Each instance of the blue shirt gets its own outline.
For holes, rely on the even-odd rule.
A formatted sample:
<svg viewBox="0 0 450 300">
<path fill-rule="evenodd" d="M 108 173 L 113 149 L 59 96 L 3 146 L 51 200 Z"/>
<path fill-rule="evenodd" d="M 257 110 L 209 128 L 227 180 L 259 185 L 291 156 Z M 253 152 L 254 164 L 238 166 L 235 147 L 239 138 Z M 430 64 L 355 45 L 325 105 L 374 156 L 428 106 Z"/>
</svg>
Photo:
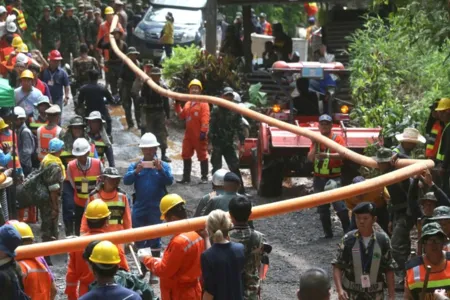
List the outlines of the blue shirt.
<svg viewBox="0 0 450 300">
<path fill-rule="evenodd" d="M 239 243 L 229 242 L 230 243 L 223 244 L 215 243 L 207 250 L 201 254 L 201 266 L 204 283 L 204 290 L 213 296 L 215 300 L 243 300 L 243 290 L 242 275 L 244 268 L 245 260 L 244 245 Z"/>
<path fill-rule="evenodd" d="M 48 85 L 52 99 L 52 102 L 55 104 L 62 100 L 63 96 L 63 88 L 70 85 L 69 79 L 67 73 L 59 66 L 54 73 L 48 68 L 43 71 L 41 76 L 41 80 Z"/>
<path fill-rule="evenodd" d="M 25 93 L 22 89 L 22 87 L 17 87 L 14 92 L 15 96 L 15 100 L 16 106 L 19 106 L 23 108 L 28 116 L 32 115 L 35 108 L 35 104 L 38 103 L 39 99 L 42 97 L 42 93 L 37 89 L 33 87 L 29 93 Z"/>
<path fill-rule="evenodd" d="M 141 297 L 137 293 L 133 291 L 116 284 L 112 284 L 114 285 L 109 285 L 105 286 L 97 287 L 92 290 L 86 294 L 79 298 L 79 300 L 137 300 L 141 300 Z"/>
<path fill-rule="evenodd" d="M 123 179 L 125 185 L 134 185 L 135 189 L 135 200 L 132 209 L 133 215 L 138 216 L 147 215 L 155 210 L 159 212 L 159 207 L 162 197 L 166 195 L 166 186 L 171 185 L 174 179 L 172 173 L 170 165 L 165 162 L 161 162 L 162 166 L 162 170 L 147 168 L 141 169 L 143 170 L 136 175 L 134 171 L 138 163 L 132 163 L 129 167 Z"/>
<path fill-rule="evenodd" d="M 8 163 L 12 160 L 11 154 L 9 153 L 5 154 L 0 148 L 0 166 L 5 167 L 6 167 Z"/>
</svg>

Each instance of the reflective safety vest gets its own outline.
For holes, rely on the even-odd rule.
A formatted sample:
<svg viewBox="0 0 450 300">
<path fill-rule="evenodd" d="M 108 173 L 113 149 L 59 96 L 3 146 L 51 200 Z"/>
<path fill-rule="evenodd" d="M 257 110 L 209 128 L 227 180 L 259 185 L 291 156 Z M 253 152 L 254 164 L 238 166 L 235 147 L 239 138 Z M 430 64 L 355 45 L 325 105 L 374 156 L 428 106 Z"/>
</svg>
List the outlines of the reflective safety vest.
<svg viewBox="0 0 450 300">
<path fill-rule="evenodd" d="M 33 118 L 30 118 L 29 120 L 29 124 L 28 126 L 34 135 L 37 136 L 37 131 L 39 127 L 44 126 L 48 124 L 48 121 L 42 122 Z"/>
<path fill-rule="evenodd" d="M 18 25 L 22 31 L 28 30 L 27 29 L 27 24 L 24 16 L 23 11 L 16 8 L 13 8 L 12 11 L 16 12 L 17 16 L 16 22 L 17 20 Z"/>
<path fill-rule="evenodd" d="M 13 141 L 13 137 L 12 132 L 9 128 L 9 136 L 4 134 L 0 134 L 0 142 L 2 149 L 3 147 L 4 142 L 10 146 L 11 146 L 11 150 L 12 152 Z M 16 154 L 15 165 L 16 169 L 20 169 L 21 167 L 20 161 L 18 153 L 19 151 L 18 152 L 17 134 L 15 137 Z M 7 168 L 13 168 L 13 159 L 11 156 L 11 161 L 7 164 Z"/>
<path fill-rule="evenodd" d="M 441 138 L 441 139 L 436 157 L 436 159 L 443 162 L 445 159 L 445 153 L 441 153 L 441 149 L 442 143 L 441 144 L 442 138 L 442 137 L 445 133 L 450 124 L 450 121 L 449 124 L 448 122 L 442 131 Z"/>
<path fill-rule="evenodd" d="M 433 159 L 436 157 L 442 136 L 443 127 L 440 121 L 438 119 L 433 125 L 431 129 L 431 131 L 427 139 L 426 151 L 425 154 L 427 158 L 429 158 Z"/>
<path fill-rule="evenodd" d="M 412 296 L 414 300 L 419 300 L 422 289 L 424 285 L 426 270 L 424 262 L 424 258 L 421 256 L 417 256 L 412 259 L 407 263 L 406 268 L 407 269 L 406 276 L 407 286 L 410 291 Z M 424 299 L 435 299 L 433 294 L 435 290 L 439 289 L 443 289 L 449 292 L 450 290 L 450 253 L 446 252 L 446 260 L 447 260 L 445 269 L 437 272 L 432 269 L 430 273 L 427 288 L 427 292 Z"/>
<path fill-rule="evenodd" d="M 125 208 L 127 203 L 127 199 L 125 194 L 118 192 L 117 192 L 115 197 L 112 199 L 105 199 L 101 197 L 99 193 L 92 194 L 89 198 L 93 200 L 96 199 L 101 199 L 107 204 L 109 209 L 111 213 L 108 223 L 110 225 L 122 225 L 123 223 L 123 217 L 125 212 Z M 108 230 L 110 226 L 109 225 L 106 229 L 106 231 L 110 231 Z"/>
<path fill-rule="evenodd" d="M 24 287 L 24 291 L 31 299 L 48 300 L 52 299 L 51 294 L 52 279 L 50 274 L 44 265 L 38 259 L 34 258 L 32 259 L 25 259 L 18 262 L 22 271 L 22 278 Z"/>
<path fill-rule="evenodd" d="M 88 198 L 90 193 L 95 189 L 97 181 L 97 177 L 101 175 L 101 164 L 100 159 L 90 158 L 90 167 L 87 171 L 82 171 L 78 166 L 78 160 L 73 160 L 69 162 L 68 167 L 70 171 L 70 174 L 75 185 L 74 197 L 74 201 L 77 206 L 84 207 Z"/>
<path fill-rule="evenodd" d="M 382 256 L 382 252 L 374 232 L 373 239 L 369 242 L 369 246 L 373 247 L 372 254 L 370 269 L 370 272 L 365 272 L 363 268 L 362 261 L 360 243 L 359 237 L 357 236 L 355 243 L 352 249 L 352 258 L 354 277 L 354 281 L 350 281 L 344 276 L 342 279 L 342 284 L 345 289 L 357 292 L 374 293 L 383 291 L 384 284 L 383 281 L 377 283 L 379 272 L 380 264 Z M 363 288 L 361 278 L 364 275 L 368 275 L 370 279 L 370 287 L 366 288 Z"/>
<path fill-rule="evenodd" d="M 43 161 L 42 160 L 49 151 L 49 144 L 50 140 L 54 138 L 59 136 L 62 129 L 60 126 L 55 126 L 55 127 L 51 129 L 47 129 L 46 126 L 41 126 L 37 131 L 37 146 L 38 144 L 36 151 L 37 152 L 39 161 Z"/>
<path fill-rule="evenodd" d="M 72 161 L 76 158 L 74 157 L 71 151 L 62 151 L 60 158 L 66 168 L 67 168 L 68 165 L 70 161 Z M 91 144 L 91 148 L 90 152 L 89 157 L 93 158 L 95 154 L 95 145 L 93 144 Z"/>
<path fill-rule="evenodd" d="M 340 176 L 341 172 L 341 168 L 340 166 L 336 167 L 330 166 L 330 162 L 333 160 L 329 158 L 324 158 L 326 159 L 315 159 L 314 164 L 314 171 L 315 175 L 319 176 L 330 177 L 335 177 Z M 320 144 L 316 143 L 316 154 L 320 153 Z M 335 141 L 338 135 L 334 134 L 332 136 L 332 140 Z M 326 148 L 326 153 L 330 153 L 330 148 Z"/>
</svg>

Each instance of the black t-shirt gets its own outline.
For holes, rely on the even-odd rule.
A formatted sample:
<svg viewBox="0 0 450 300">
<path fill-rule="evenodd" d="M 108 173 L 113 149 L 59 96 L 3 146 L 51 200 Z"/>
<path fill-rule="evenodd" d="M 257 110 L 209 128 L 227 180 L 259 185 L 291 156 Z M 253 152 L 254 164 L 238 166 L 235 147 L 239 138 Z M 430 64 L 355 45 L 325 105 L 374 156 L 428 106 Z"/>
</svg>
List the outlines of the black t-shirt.
<svg viewBox="0 0 450 300">
<path fill-rule="evenodd" d="M 112 103 L 113 101 L 111 93 L 104 87 L 99 85 L 90 83 L 90 84 L 83 85 L 79 91 L 78 104 L 81 105 L 85 102 L 86 111 L 86 115 L 90 114 L 93 111 L 98 111 L 105 117 L 110 117 L 104 100 L 105 97 L 108 103 Z"/>
</svg>

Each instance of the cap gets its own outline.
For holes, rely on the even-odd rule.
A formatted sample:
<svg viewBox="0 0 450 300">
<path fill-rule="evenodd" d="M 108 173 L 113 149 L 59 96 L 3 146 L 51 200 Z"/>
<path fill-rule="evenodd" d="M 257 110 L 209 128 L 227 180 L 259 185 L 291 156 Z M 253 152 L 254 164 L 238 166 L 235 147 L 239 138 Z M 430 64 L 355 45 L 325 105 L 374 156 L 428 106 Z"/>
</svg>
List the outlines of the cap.
<svg viewBox="0 0 450 300">
<path fill-rule="evenodd" d="M 445 220 L 450 219 L 450 207 L 444 206 L 438 206 L 440 207 L 436 207 L 433 212 L 433 217 L 429 219 L 432 221 Z"/>
<path fill-rule="evenodd" d="M 357 214 L 370 214 L 373 216 L 375 216 L 376 212 L 376 207 L 373 203 L 369 202 L 361 202 L 353 209 L 352 213 Z"/>
<path fill-rule="evenodd" d="M 112 167 L 106 167 L 104 170 L 102 175 L 111 178 L 122 178 L 122 177 L 119 173 L 119 172 L 116 168 Z"/>
<path fill-rule="evenodd" d="M 357 177 L 353 178 L 352 183 L 354 184 L 358 183 L 363 182 L 366 180 L 363 176 L 355 176 Z"/>
<path fill-rule="evenodd" d="M 101 14 L 101 10 L 99 8 L 95 8 L 94 10 L 94 14 L 96 14 L 100 15 Z"/>
<path fill-rule="evenodd" d="M 152 67 L 151 71 L 151 75 L 161 75 L 161 71 L 160 68 L 156 67 Z"/>
<path fill-rule="evenodd" d="M 67 3 L 65 7 L 65 11 L 75 10 L 74 9 L 74 5 L 71 3 Z"/>
<path fill-rule="evenodd" d="M 43 11 L 50 11 L 51 10 L 49 5 L 44 5 L 43 7 Z"/>
<path fill-rule="evenodd" d="M 228 182 L 240 184 L 241 182 L 239 176 L 232 172 L 229 172 L 225 174 L 224 178 L 224 182 Z"/>
<path fill-rule="evenodd" d="M 265 18 L 268 16 L 266 14 L 262 12 L 261 14 L 260 12 L 260 16 L 261 18 Z"/>
<path fill-rule="evenodd" d="M 133 54 L 138 55 L 140 54 L 136 49 L 135 47 L 129 47 L 127 51 L 126 55 L 131 55 Z"/>
<path fill-rule="evenodd" d="M 338 182 L 334 180 L 331 179 L 327 181 L 325 187 L 324 186 L 324 191 L 328 191 L 330 190 L 337 189 L 339 186 Z"/>
<path fill-rule="evenodd" d="M 106 122 L 102 119 L 102 116 L 100 112 L 98 111 L 92 111 L 89 115 L 89 116 L 84 119 L 89 120 L 102 120 L 103 124 L 104 123 Z"/>
<path fill-rule="evenodd" d="M 387 148 L 381 148 L 377 150 L 376 155 L 376 156 L 372 158 L 378 163 L 384 163 L 392 161 L 393 151 Z"/>
<path fill-rule="evenodd" d="M 6 6 L 0 6 L 0 14 L 6 13 L 7 11 L 5 7 Z"/>
<path fill-rule="evenodd" d="M 319 117 L 319 122 L 325 121 L 330 122 L 332 122 L 332 117 L 326 114 L 324 114 Z"/>
<path fill-rule="evenodd" d="M 56 138 L 52 138 L 49 143 L 49 153 L 54 153 L 58 152 L 62 150 L 64 146 L 64 142 L 61 140 L 55 137 Z"/>
<path fill-rule="evenodd" d="M 16 255 L 15 251 L 17 247 L 21 245 L 22 241 L 22 239 L 19 232 L 12 226 L 14 225 L 4 225 L 0 227 L 0 251 L 4 252 L 6 254 L 11 257 L 15 257 Z"/>
<path fill-rule="evenodd" d="M 224 176 L 230 171 L 223 169 L 219 169 L 214 173 L 212 178 L 212 182 L 215 186 L 219 186 L 219 187 L 224 185 Z"/>
<path fill-rule="evenodd" d="M 50 107 L 51 105 L 48 97 L 44 95 L 43 95 L 38 98 L 38 102 L 34 104 L 36 105 L 34 106 L 38 106 L 45 103 L 46 104 Z"/>
<path fill-rule="evenodd" d="M 60 109 L 59 105 L 55 104 L 53 105 L 52 105 L 44 112 L 47 114 L 60 114 L 61 112 L 61 107 Z"/>
<path fill-rule="evenodd" d="M 437 202 L 437 199 L 435 195 L 434 196 L 434 192 L 430 192 L 426 193 L 422 198 L 421 196 L 420 200 L 426 200 L 433 201 Z"/>
<path fill-rule="evenodd" d="M 121 29 L 117 27 L 118 28 L 114 28 L 114 31 L 113 29 L 112 34 L 116 33 L 120 33 L 122 36 L 123 32 L 122 29 Z"/>
<path fill-rule="evenodd" d="M 437 222 L 432 222 L 423 226 L 422 230 L 422 234 L 420 238 L 420 240 L 422 240 L 426 237 L 430 237 L 432 236 L 439 235 L 445 238 L 447 238 L 447 237 L 441 227 Z"/>
<path fill-rule="evenodd" d="M 225 87 L 222 92 L 222 95 L 233 95 L 234 91 L 231 87 Z"/>
<path fill-rule="evenodd" d="M 83 118 L 80 116 L 74 116 L 71 120 L 70 118 L 69 125 L 68 124 L 69 128 L 71 126 L 83 126 L 85 125 L 83 121 Z"/>
</svg>

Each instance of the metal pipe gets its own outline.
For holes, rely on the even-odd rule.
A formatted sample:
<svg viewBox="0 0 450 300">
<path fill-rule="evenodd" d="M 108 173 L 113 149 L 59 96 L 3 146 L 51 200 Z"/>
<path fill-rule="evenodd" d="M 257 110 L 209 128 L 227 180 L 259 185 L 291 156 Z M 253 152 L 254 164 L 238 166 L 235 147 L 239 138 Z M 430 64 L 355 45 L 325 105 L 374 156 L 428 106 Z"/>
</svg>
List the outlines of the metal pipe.
<svg viewBox="0 0 450 300">
<path fill-rule="evenodd" d="M 138 272 L 139 276 L 143 276 L 143 272 L 141 268 L 141 265 L 139 261 L 136 256 L 135 252 L 132 245 L 130 244 L 127 246 L 129 247 L 129 251 L 131 252 L 134 262 L 135 263 L 138 270 Z"/>
</svg>

